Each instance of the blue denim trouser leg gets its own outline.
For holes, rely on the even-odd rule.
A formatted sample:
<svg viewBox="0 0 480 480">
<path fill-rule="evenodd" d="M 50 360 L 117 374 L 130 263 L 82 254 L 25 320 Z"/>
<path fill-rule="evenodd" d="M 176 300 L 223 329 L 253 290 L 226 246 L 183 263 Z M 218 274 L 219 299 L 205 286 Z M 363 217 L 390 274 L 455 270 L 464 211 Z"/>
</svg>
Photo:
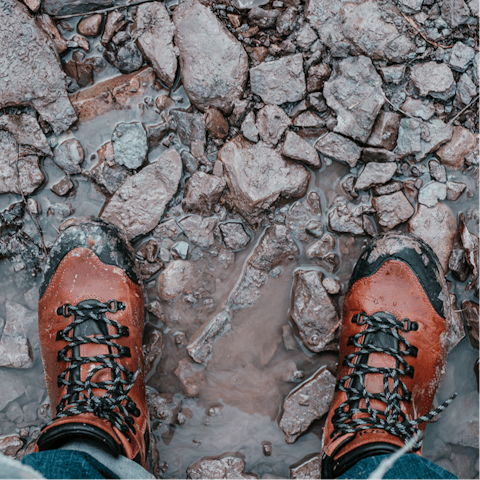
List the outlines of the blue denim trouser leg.
<svg viewBox="0 0 480 480">
<path fill-rule="evenodd" d="M 457 477 L 443 468 L 428 460 L 415 454 L 406 454 L 397 460 L 391 469 L 387 471 L 383 478 L 388 479 L 457 479 Z M 367 479 L 372 472 L 378 467 L 382 460 L 389 457 L 391 455 L 380 455 L 369 457 L 361 460 L 338 478 L 345 479 Z"/>
</svg>

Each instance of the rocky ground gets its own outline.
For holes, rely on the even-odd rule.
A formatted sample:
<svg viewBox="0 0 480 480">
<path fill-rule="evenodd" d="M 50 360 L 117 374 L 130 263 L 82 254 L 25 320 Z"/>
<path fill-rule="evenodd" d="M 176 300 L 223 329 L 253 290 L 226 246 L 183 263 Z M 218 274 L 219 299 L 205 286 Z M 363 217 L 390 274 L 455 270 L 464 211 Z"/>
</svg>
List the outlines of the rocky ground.
<svg viewBox="0 0 480 480">
<path fill-rule="evenodd" d="M 0 0 L 0 347 L 0 452 L 19 458 L 28 453 L 51 412 L 43 378 L 36 326 L 38 288 L 45 257 L 57 234 L 72 219 L 94 215 L 120 226 L 134 245 L 148 300 L 144 342 L 152 433 L 152 471 L 160 478 L 319 478 L 322 427 L 333 393 L 342 305 L 352 267 L 365 244 L 377 233 L 394 230 L 414 232 L 432 246 L 442 263 L 454 302 L 448 372 L 435 401 L 440 403 L 457 390 L 459 397 L 426 431 L 424 455 L 463 478 L 478 478 L 478 229 L 478 1 L 472 0 L 228 0 L 149 1 L 133 6 L 113 0 Z"/>
</svg>

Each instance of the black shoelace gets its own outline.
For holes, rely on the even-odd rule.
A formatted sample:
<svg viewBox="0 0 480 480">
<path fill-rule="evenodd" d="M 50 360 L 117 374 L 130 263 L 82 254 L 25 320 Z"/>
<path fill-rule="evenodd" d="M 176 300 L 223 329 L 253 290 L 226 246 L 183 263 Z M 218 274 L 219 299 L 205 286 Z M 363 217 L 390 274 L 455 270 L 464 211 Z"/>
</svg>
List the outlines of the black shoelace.
<svg viewBox="0 0 480 480">
<path fill-rule="evenodd" d="M 128 327 L 122 326 L 117 322 L 106 317 L 105 312 L 115 313 L 126 308 L 124 303 L 113 300 L 106 303 L 97 302 L 92 305 L 85 304 L 74 306 L 67 304 L 57 309 L 57 314 L 67 317 L 75 314 L 75 320 L 64 329 L 58 332 L 56 340 L 63 340 L 69 342 L 58 354 L 58 361 L 63 361 L 71 364 L 58 376 L 57 383 L 59 387 L 66 386 L 68 391 L 62 398 L 56 409 L 56 415 L 49 425 L 56 419 L 72 416 L 84 413 L 92 413 L 98 417 L 107 420 L 125 435 L 129 430 L 135 433 L 133 416 L 137 417 L 141 414 L 135 403 L 128 395 L 134 384 L 140 369 L 133 373 L 123 366 L 115 361 L 123 357 L 130 357 L 130 350 L 112 341 L 123 336 L 128 337 L 129 333 Z M 77 336 L 73 333 L 69 336 L 70 331 L 76 332 L 74 328 L 90 320 L 97 322 L 103 322 L 116 328 L 117 333 L 97 336 Z M 105 345 L 109 347 L 109 353 L 88 357 L 84 357 L 75 354 L 75 347 L 87 344 Z M 74 375 L 74 371 L 79 373 L 81 365 L 89 363 L 99 364 L 91 368 L 84 382 L 79 380 L 79 375 Z M 96 382 L 92 381 L 93 376 L 105 368 L 111 371 L 111 380 Z M 101 389 L 106 391 L 104 395 L 98 396 L 94 394 L 93 389 Z M 71 356 L 66 355 L 71 350 Z"/>
<path fill-rule="evenodd" d="M 408 420 L 401 409 L 400 402 L 411 402 L 411 393 L 401 379 L 404 374 L 413 378 L 414 370 L 403 357 L 411 356 L 417 357 L 417 348 L 413 346 L 399 332 L 406 332 L 418 329 L 418 324 L 408 319 L 398 320 L 393 314 L 385 312 L 378 312 L 370 316 L 364 313 L 355 315 L 351 322 L 360 325 L 368 325 L 365 330 L 349 338 L 347 345 L 353 345 L 359 349 L 344 358 L 344 364 L 355 370 L 338 381 L 336 388 L 346 393 L 347 399 L 335 410 L 332 420 L 334 428 L 331 437 L 352 433 L 374 428 L 383 430 L 402 439 L 405 443 L 412 438 L 416 438 L 413 451 L 419 450 L 422 443 L 422 436 L 416 427 L 420 424 L 427 422 L 443 411 L 455 399 L 456 393 L 435 409 L 415 419 Z M 368 360 L 368 355 L 373 353 L 388 354 L 396 360 L 396 366 L 392 368 L 370 366 L 360 360 L 364 354 Z M 379 346 L 365 340 L 365 335 L 381 333 L 391 336 L 397 341 L 398 348 Z M 383 374 L 383 393 L 371 393 L 365 387 L 364 383 L 366 374 Z M 371 404 L 372 399 L 382 401 L 386 406 L 384 411 L 373 408 Z M 358 408 L 360 400 L 365 400 L 365 408 Z M 357 414 L 368 414 L 363 418 L 352 418 Z M 393 387 L 390 392 L 389 379 L 393 380 Z M 360 343 L 363 336 L 365 343 Z M 403 344 L 404 350 L 399 348 Z M 349 384 L 345 386 L 348 380 Z"/>
</svg>

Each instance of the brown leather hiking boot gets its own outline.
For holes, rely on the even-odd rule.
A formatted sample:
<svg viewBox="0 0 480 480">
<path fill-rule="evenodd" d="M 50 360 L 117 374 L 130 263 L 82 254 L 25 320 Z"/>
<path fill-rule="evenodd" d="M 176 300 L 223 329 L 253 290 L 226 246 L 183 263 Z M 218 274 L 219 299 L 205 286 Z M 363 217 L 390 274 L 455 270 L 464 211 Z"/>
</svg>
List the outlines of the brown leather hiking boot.
<svg viewBox="0 0 480 480">
<path fill-rule="evenodd" d="M 134 252 L 117 228 L 97 219 L 68 227 L 60 234 L 50 252 L 40 293 L 38 312 L 40 343 L 49 397 L 54 418 L 44 429 L 37 442 L 38 451 L 54 449 L 71 440 L 88 439 L 95 442 L 114 455 L 122 454 L 147 468 L 147 456 L 149 440 L 149 418 L 146 404 L 142 344 L 144 325 L 144 298 L 142 286 L 136 274 Z"/>
<path fill-rule="evenodd" d="M 411 450 L 420 454 L 425 423 L 445 409 L 453 397 L 431 412 L 433 399 L 445 372 L 451 327 L 451 304 L 442 268 L 434 252 L 419 238 L 409 234 L 389 233 L 375 238 L 363 252 L 354 269 L 344 304 L 340 341 L 340 356 L 336 389 L 324 430 L 322 462 L 322 478 L 337 478 L 361 459 L 374 455 L 393 453 L 414 436 L 416 442 Z"/>
</svg>

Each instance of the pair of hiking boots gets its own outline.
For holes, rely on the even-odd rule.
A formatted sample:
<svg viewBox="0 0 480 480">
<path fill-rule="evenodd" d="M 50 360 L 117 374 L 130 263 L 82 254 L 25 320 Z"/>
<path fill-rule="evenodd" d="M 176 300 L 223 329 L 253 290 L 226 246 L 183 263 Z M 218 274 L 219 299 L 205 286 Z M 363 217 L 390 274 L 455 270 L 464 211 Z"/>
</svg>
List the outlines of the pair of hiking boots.
<svg viewBox="0 0 480 480">
<path fill-rule="evenodd" d="M 449 332 L 448 311 L 451 307 L 442 268 L 431 248 L 412 234 L 390 233 L 376 237 L 364 251 L 354 269 L 344 304 L 340 340 L 340 359 L 335 393 L 324 430 L 322 465 L 322 478 L 336 478 L 364 457 L 395 452 L 413 437 L 415 441 L 411 451 L 421 454 L 421 437 L 427 421 L 444 409 L 447 402 L 431 412 L 433 399 L 445 372 Z M 117 228 L 97 220 L 68 226 L 59 236 L 51 250 L 41 288 L 38 308 L 40 343 L 48 390 L 54 418 L 43 430 L 37 441 L 37 451 L 54 449 L 74 439 L 91 439 L 116 456 L 121 454 L 148 468 L 149 419 L 146 401 L 142 341 L 144 325 L 144 293 L 136 272 L 134 251 Z"/>
</svg>

